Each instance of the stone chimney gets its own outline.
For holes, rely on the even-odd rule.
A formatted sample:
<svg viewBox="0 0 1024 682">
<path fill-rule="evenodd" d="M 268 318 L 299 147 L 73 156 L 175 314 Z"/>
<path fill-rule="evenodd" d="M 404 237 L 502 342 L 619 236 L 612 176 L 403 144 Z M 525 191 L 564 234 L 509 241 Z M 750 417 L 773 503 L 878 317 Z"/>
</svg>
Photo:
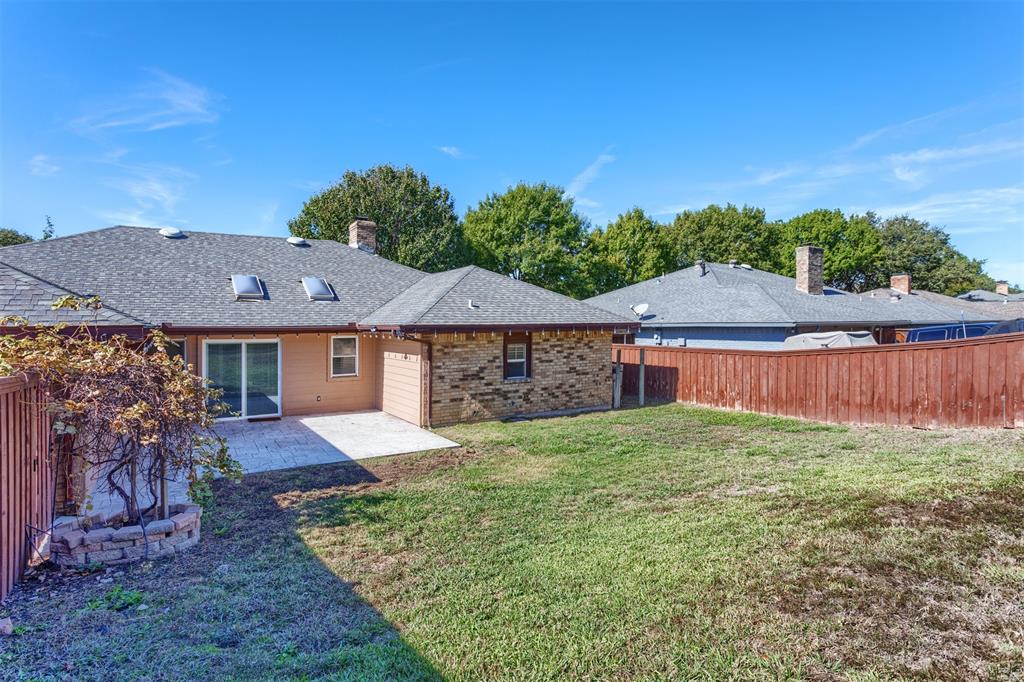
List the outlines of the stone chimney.
<svg viewBox="0 0 1024 682">
<path fill-rule="evenodd" d="M 377 245 L 376 236 L 377 226 L 375 222 L 363 216 L 358 216 L 349 226 L 349 246 L 353 248 L 357 248 L 372 254 L 375 253 Z"/>
<path fill-rule="evenodd" d="M 898 273 L 891 276 L 890 281 L 890 288 L 895 291 L 899 292 L 902 295 L 911 295 L 911 275 L 904 273 Z"/>
<path fill-rule="evenodd" d="M 820 296 L 823 292 L 823 248 L 807 245 L 796 247 L 796 289 L 804 293 Z"/>
<path fill-rule="evenodd" d="M 997 281 L 995 288 L 995 293 L 1002 296 L 1009 296 L 1009 289 L 1007 281 Z"/>
</svg>

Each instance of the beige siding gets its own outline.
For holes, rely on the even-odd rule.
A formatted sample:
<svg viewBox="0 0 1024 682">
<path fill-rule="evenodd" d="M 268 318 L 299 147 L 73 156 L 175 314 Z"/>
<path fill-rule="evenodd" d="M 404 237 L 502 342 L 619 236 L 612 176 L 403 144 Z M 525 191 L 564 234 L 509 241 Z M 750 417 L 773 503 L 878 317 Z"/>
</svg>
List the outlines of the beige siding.
<svg viewBox="0 0 1024 682">
<path fill-rule="evenodd" d="M 282 411 L 285 416 L 373 409 L 377 406 L 378 363 L 376 359 L 379 341 L 369 336 L 359 336 L 358 377 L 331 377 L 329 351 L 332 334 L 301 333 L 279 335 L 236 335 L 237 340 L 266 339 L 279 339 L 281 344 L 282 371 Z M 227 335 L 202 337 L 188 337 L 187 342 L 187 361 L 202 373 L 202 340 L 233 338 Z"/>
<path fill-rule="evenodd" d="M 418 342 L 393 339 L 378 340 L 378 350 L 377 354 L 379 383 L 378 406 L 383 411 L 417 425 L 422 425 L 422 410 L 421 389 L 422 383 L 421 346 Z"/>
</svg>

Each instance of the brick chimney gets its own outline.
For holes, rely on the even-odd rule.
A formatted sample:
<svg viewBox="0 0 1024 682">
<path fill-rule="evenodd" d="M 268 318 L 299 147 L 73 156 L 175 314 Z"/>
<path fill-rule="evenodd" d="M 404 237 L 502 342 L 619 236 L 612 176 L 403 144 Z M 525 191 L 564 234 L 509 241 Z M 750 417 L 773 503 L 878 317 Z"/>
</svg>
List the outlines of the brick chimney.
<svg viewBox="0 0 1024 682">
<path fill-rule="evenodd" d="M 911 275 L 904 273 L 898 273 L 891 276 L 890 281 L 890 288 L 898 292 L 903 295 L 911 295 Z"/>
<path fill-rule="evenodd" d="M 366 217 L 358 216 L 349 226 L 349 246 L 353 248 L 357 248 L 372 254 L 375 253 L 377 245 L 376 236 L 377 227 L 376 223 Z"/>
<path fill-rule="evenodd" d="M 1009 289 L 1007 281 L 997 281 L 995 288 L 995 293 L 1002 296 L 1009 296 Z"/>
<path fill-rule="evenodd" d="M 820 296 L 823 292 L 823 248 L 807 245 L 796 247 L 796 289 L 804 293 Z"/>
</svg>

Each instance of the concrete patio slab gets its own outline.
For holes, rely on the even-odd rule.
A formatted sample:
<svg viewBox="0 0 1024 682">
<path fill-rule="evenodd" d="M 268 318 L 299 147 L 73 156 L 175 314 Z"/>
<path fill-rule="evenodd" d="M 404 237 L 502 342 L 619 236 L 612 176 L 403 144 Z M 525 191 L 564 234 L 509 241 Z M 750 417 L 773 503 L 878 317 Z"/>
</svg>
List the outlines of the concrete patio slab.
<svg viewBox="0 0 1024 682">
<path fill-rule="evenodd" d="M 416 452 L 426 450 L 458 447 L 457 443 L 381 411 L 358 412 L 294 417 L 285 417 L 279 420 L 260 422 L 234 421 L 217 424 L 216 432 L 227 440 L 231 456 L 240 462 L 244 471 L 250 473 Z"/>
<path fill-rule="evenodd" d="M 457 443 L 386 413 L 378 411 L 357 412 L 283 418 L 266 422 L 231 421 L 219 422 L 214 430 L 227 440 L 231 456 L 240 462 L 245 473 L 252 473 L 410 453 L 427 450 L 457 447 Z M 90 513 L 100 512 L 110 516 L 123 510 L 124 506 L 119 497 L 110 493 L 95 491 L 90 499 Z M 171 503 L 188 501 L 186 480 L 169 480 L 168 489 Z M 149 496 L 140 490 L 140 505 L 144 507 L 150 503 Z"/>
</svg>

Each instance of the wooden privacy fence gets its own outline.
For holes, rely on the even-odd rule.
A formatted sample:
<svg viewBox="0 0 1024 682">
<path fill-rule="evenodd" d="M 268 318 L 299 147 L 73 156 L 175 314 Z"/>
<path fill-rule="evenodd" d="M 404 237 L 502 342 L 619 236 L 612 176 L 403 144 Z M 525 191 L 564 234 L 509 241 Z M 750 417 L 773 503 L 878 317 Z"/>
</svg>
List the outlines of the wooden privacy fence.
<svg viewBox="0 0 1024 682">
<path fill-rule="evenodd" d="M 1009 334 L 963 340 L 836 349 L 765 351 L 613 345 L 613 360 L 621 353 L 623 395 L 639 394 L 640 356 L 643 350 L 644 397 L 838 423 L 905 425 L 919 427 L 1024 427 L 1024 334 Z"/>
<path fill-rule="evenodd" d="M 52 523 L 55 478 L 53 463 L 49 455 L 49 418 L 41 408 L 42 400 L 41 390 L 34 379 L 22 377 L 0 377 L 0 600 L 4 599 L 21 574 L 35 547 L 36 540 Z"/>
</svg>

